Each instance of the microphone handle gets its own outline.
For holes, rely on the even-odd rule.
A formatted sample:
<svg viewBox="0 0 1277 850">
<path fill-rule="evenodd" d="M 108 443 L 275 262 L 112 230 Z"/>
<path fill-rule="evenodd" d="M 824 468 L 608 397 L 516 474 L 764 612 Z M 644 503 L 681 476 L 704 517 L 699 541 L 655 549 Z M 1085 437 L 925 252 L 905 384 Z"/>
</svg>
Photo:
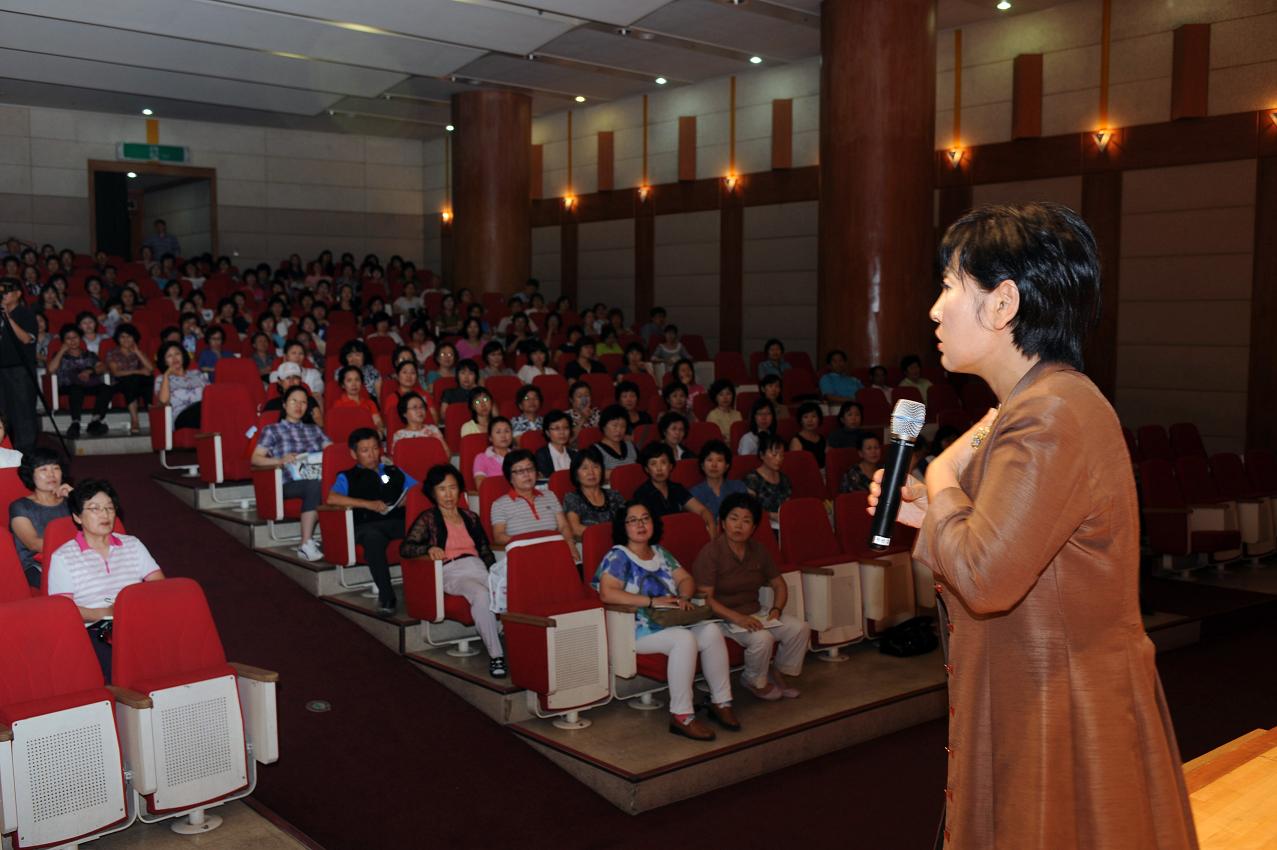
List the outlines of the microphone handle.
<svg viewBox="0 0 1277 850">
<path fill-rule="evenodd" d="M 868 544 L 870 548 L 879 551 L 889 548 L 901 501 L 901 491 L 909 470 L 914 444 L 894 437 L 888 444 L 885 459 L 881 494 L 872 522 Z"/>
</svg>

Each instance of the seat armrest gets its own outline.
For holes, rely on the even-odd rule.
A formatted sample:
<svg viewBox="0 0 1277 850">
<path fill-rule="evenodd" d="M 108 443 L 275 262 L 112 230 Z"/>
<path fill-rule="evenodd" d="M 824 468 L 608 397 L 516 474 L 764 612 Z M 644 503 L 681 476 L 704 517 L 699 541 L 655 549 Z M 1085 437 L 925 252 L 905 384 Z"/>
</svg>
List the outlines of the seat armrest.
<svg viewBox="0 0 1277 850">
<path fill-rule="evenodd" d="M 318 508 L 318 516 L 322 539 L 322 549 L 326 560 L 334 564 L 345 567 L 354 566 L 356 562 L 356 554 L 355 533 L 353 521 L 353 509 L 331 505 L 321 504 Z"/>
<path fill-rule="evenodd" d="M 883 559 L 860 559 L 859 562 L 862 566 L 886 567 L 890 567 L 894 564 L 891 561 Z"/>
<path fill-rule="evenodd" d="M 605 605 L 605 618 L 610 666 L 613 676 L 623 678 L 633 678 L 637 673 L 635 642 L 635 608 L 631 606 L 613 605 Z"/>
<path fill-rule="evenodd" d="M 808 575 L 819 575 L 830 576 L 834 575 L 834 571 L 832 569 L 819 567 L 804 567 L 800 569 L 801 573 Z"/>
<path fill-rule="evenodd" d="M 220 432 L 197 432 L 194 436 L 195 439 L 200 440 L 209 439 L 220 436 Z"/>
<path fill-rule="evenodd" d="M 18 815 L 12 754 L 12 731 L 6 724 L 0 724 L 0 835 L 9 835 L 18 829 Z"/>
<path fill-rule="evenodd" d="M 351 509 L 352 508 L 327 504 L 320 504 L 317 509 L 319 512 L 329 512 L 340 513 Z"/>
<path fill-rule="evenodd" d="M 556 628 L 557 624 L 554 619 L 543 617 L 506 611 L 500 615 L 501 620 L 506 623 L 511 623 L 543 628 Z"/>
<path fill-rule="evenodd" d="M 229 662 L 229 665 L 236 671 L 236 676 L 262 682 L 278 682 L 279 678 L 278 672 L 238 662 Z"/>
<path fill-rule="evenodd" d="M 634 614 L 639 610 L 638 606 L 618 604 L 606 604 L 605 602 L 604 607 L 605 611 L 624 614 Z"/>
<path fill-rule="evenodd" d="M 12 741 L 12 729 L 7 725 L 0 722 L 0 743 Z"/>
<path fill-rule="evenodd" d="M 107 689 L 112 693 L 116 702 L 135 710 L 151 709 L 153 705 L 151 697 L 124 687 L 108 685 Z"/>
</svg>

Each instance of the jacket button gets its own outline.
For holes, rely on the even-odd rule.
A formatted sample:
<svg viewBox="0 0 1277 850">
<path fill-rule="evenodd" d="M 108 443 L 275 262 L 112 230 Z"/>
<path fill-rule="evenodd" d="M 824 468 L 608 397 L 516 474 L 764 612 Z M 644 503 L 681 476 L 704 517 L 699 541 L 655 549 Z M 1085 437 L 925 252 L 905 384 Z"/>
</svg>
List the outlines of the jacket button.
<svg viewBox="0 0 1277 850">
<path fill-rule="evenodd" d="M 954 800 L 954 791 L 950 788 L 946 788 L 944 792 L 947 800 L 952 801 Z"/>
<path fill-rule="evenodd" d="M 944 838 L 946 842 L 951 841 L 951 832 L 949 828 L 944 828 Z"/>
<path fill-rule="evenodd" d="M 943 588 L 940 583 L 935 583 L 934 586 L 935 592 L 938 594 L 943 594 Z"/>
<path fill-rule="evenodd" d="M 949 713 L 951 717 L 955 715 L 956 713 L 956 708 L 952 705 L 950 705 L 949 709 Z"/>
<path fill-rule="evenodd" d="M 954 665 L 950 663 L 944 665 L 944 668 L 948 676 L 952 676 L 954 673 Z"/>
<path fill-rule="evenodd" d="M 945 748 L 946 752 L 952 759 L 955 755 L 955 748 L 954 748 L 946 744 Z"/>
<path fill-rule="evenodd" d="M 950 622 L 950 623 L 947 624 L 947 629 L 950 634 L 954 633 L 955 629 L 954 624 Z"/>
</svg>

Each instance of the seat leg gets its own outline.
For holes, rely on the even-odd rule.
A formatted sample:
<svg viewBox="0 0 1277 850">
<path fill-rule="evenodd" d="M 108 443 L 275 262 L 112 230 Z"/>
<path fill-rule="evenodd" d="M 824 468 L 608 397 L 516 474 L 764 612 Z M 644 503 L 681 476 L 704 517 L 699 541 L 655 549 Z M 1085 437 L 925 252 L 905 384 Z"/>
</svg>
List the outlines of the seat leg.
<svg viewBox="0 0 1277 850">
<path fill-rule="evenodd" d="M 587 728 L 592 725 L 592 721 L 581 718 L 579 711 L 571 711 L 557 717 L 552 721 L 552 725 L 558 729 L 569 730 L 577 730 Z"/>
<path fill-rule="evenodd" d="M 636 710 L 645 711 L 657 710 L 664 707 L 664 703 L 654 698 L 652 692 L 645 692 L 639 696 L 637 700 L 626 700 L 629 707 Z"/>
<path fill-rule="evenodd" d="M 821 650 L 818 655 L 819 660 L 827 662 L 836 663 L 845 662 L 849 660 L 848 656 L 842 654 L 839 646 L 833 646 Z"/>
<path fill-rule="evenodd" d="M 195 835 L 204 833 L 214 830 L 222 824 L 223 820 L 220 816 L 207 814 L 206 809 L 200 808 L 189 813 L 185 819 L 175 819 L 170 827 L 173 832 L 182 835 Z"/>
<path fill-rule="evenodd" d="M 469 657 L 479 654 L 479 651 L 472 646 L 473 641 L 477 639 L 473 637 L 459 640 L 445 652 L 452 657 Z"/>
</svg>

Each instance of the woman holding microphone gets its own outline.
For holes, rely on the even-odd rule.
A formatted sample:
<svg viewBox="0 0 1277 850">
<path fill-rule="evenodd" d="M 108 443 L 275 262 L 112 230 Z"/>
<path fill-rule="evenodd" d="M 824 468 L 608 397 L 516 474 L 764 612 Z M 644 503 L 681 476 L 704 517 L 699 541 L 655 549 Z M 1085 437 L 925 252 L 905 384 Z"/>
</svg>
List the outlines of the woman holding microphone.
<svg viewBox="0 0 1277 850">
<path fill-rule="evenodd" d="M 928 465 L 925 485 L 912 479 L 905 485 L 899 521 L 920 528 L 913 556 L 934 571 L 948 659 L 950 714 L 945 822 L 936 846 L 985 850 L 1051 848 L 1178 850 L 1197 847 L 1178 748 L 1138 605 L 1139 515 L 1134 482 L 1118 420 L 1108 401 L 1081 371 L 1083 339 L 1099 313 L 1100 274 L 1094 237 L 1077 213 L 1055 203 L 975 208 L 950 227 L 941 244 L 942 291 L 930 310 L 945 369 L 983 377 L 1001 404 Z M 880 494 L 881 470 L 871 488 L 871 514 Z"/>
</svg>

